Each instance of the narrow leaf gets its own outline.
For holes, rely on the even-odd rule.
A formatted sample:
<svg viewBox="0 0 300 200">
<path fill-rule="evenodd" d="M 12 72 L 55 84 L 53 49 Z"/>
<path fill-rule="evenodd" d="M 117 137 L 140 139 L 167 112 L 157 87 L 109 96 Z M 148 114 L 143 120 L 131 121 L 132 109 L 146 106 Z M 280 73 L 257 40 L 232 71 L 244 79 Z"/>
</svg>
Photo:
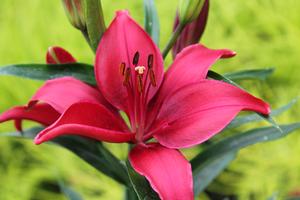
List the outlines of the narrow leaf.
<svg viewBox="0 0 300 200">
<path fill-rule="evenodd" d="M 214 157 L 222 155 L 229 152 L 236 151 L 247 146 L 255 144 L 261 142 L 265 142 L 275 140 L 283 137 L 287 135 L 295 130 L 300 128 L 300 121 L 299 123 L 295 123 L 287 125 L 281 125 L 282 132 L 277 131 L 277 129 L 273 127 L 268 127 L 253 129 L 243 133 L 237 134 L 222 140 L 221 141 L 211 145 L 205 150 L 201 153 L 196 156 L 191 162 L 193 167 L 195 167 L 200 164 Z"/>
<path fill-rule="evenodd" d="M 240 88 L 242 87 L 240 86 L 236 83 L 228 78 L 214 71 L 210 70 L 209 69 L 207 77 L 208 76 L 210 78 L 217 80 L 223 81 L 230 84 Z"/>
<path fill-rule="evenodd" d="M 125 166 L 99 142 L 94 140 L 82 137 L 76 136 L 62 136 L 53 140 L 52 142 L 60 145 L 71 151 L 101 172 L 117 181 L 122 184 L 126 185 L 130 185 L 130 183 Z M 28 129 L 22 132 L 22 135 L 20 132 L 16 132 L 0 134 L 0 136 L 5 136 L 22 137 L 32 139 L 44 128 L 40 127 L 33 127 L 35 128 Z"/>
<path fill-rule="evenodd" d="M 245 70 L 229 73 L 223 75 L 229 79 L 237 81 L 238 80 L 249 80 L 253 79 L 264 80 L 274 72 L 274 68 L 271 68 L 267 69 L 257 69 Z"/>
<path fill-rule="evenodd" d="M 5 66 L 0 68 L 0 75 L 11 75 L 26 78 L 38 80 L 47 80 L 61 77 L 66 76 L 71 76 L 78 79 L 90 84 L 96 84 L 94 76 L 94 70 L 92 65 L 80 63 L 72 63 L 68 64 L 50 64 L 52 65 L 46 64 L 18 64 Z"/>
<path fill-rule="evenodd" d="M 99 43 L 102 36 L 106 29 L 103 14 L 101 2 L 101 0 L 85 0 L 85 12 L 87 31 L 91 47 L 96 52 Z"/>
<path fill-rule="evenodd" d="M 125 195 L 124 200 L 139 200 L 139 199 L 134 189 L 132 188 L 127 188 L 129 187 L 125 188 Z"/>
<path fill-rule="evenodd" d="M 159 20 L 157 12 L 155 5 L 154 0 L 144 0 L 144 5 L 145 17 L 144 21 L 145 25 L 144 24 L 146 32 L 148 33 L 156 44 L 157 46 L 159 45 L 159 41 L 160 29 Z"/>
<path fill-rule="evenodd" d="M 194 192 L 196 194 L 200 194 L 217 176 L 229 165 L 231 161 L 235 159 L 237 153 L 233 151 L 225 154 L 221 156 L 214 159 L 211 159 L 194 168 L 193 171 Z"/>
<path fill-rule="evenodd" d="M 126 163 L 127 169 L 128 174 L 132 185 L 139 199 L 140 200 L 159 200 L 159 198 L 157 194 L 151 187 L 148 181 L 142 176 L 135 172 L 128 160 Z"/>
<path fill-rule="evenodd" d="M 277 129 L 273 127 L 269 127 L 254 129 L 250 130 L 246 132 L 226 138 L 218 142 L 211 145 L 205 150 L 199 154 L 191 160 L 195 185 L 194 191 L 196 196 L 222 171 L 230 162 L 234 157 L 237 151 L 245 147 L 261 142 L 265 142 L 278 139 L 283 137 L 287 135 L 295 130 L 300 128 L 300 123 L 293 123 L 295 124 L 283 125 L 281 126 L 282 132 L 277 131 Z M 209 173 L 208 170 L 212 170 Z M 202 186 L 202 181 L 204 182 Z M 203 180 L 199 179 L 202 178 Z"/>
<path fill-rule="evenodd" d="M 251 114 L 249 115 L 236 117 L 227 127 L 227 129 L 239 127 L 240 126 L 246 124 L 250 122 L 257 122 L 263 120 L 261 117 L 256 114 Z M 270 116 L 274 117 L 277 116 L 291 108 L 298 100 L 300 98 L 295 98 L 287 104 L 277 109 L 273 110 L 272 111 L 270 115 Z"/>
<path fill-rule="evenodd" d="M 64 193 L 67 199 L 70 200 L 83 200 L 83 199 L 80 194 L 75 191 L 75 190 L 70 187 L 66 186 L 64 182 L 62 180 L 58 180 L 60 181 L 58 182 L 62 193 Z"/>
</svg>

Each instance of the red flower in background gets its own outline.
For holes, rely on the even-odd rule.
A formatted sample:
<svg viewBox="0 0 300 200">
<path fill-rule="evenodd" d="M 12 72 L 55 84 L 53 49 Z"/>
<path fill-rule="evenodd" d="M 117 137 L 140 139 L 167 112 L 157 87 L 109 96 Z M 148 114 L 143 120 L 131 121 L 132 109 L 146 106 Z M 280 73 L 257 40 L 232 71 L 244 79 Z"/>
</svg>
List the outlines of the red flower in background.
<svg viewBox="0 0 300 200">
<path fill-rule="evenodd" d="M 32 98 L 28 106 L 14 108 L 0 115 L 0 121 L 28 119 L 40 122 L 48 127 L 39 133 L 35 139 L 35 143 L 39 144 L 59 136 L 68 134 L 79 135 L 102 141 L 118 143 L 127 142 L 136 144 L 129 154 L 129 160 L 136 171 L 147 178 L 153 188 L 159 195 L 161 199 L 193 199 L 193 184 L 191 167 L 189 163 L 177 149 L 189 147 L 202 143 L 220 131 L 242 110 L 251 110 L 265 114 L 269 114 L 270 110 L 268 104 L 240 89 L 224 82 L 206 79 L 209 67 L 220 58 L 233 57 L 235 53 L 227 49 L 217 50 L 209 49 L 201 45 L 194 45 L 184 49 L 179 53 L 166 73 L 164 73 L 161 53 L 147 34 L 136 22 L 131 19 L 126 11 L 119 11 L 111 24 L 103 36 L 96 53 L 95 72 L 98 87 L 93 87 L 71 77 L 60 78 L 47 81 Z M 126 113 L 130 122 L 129 128 L 119 113 L 120 109 Z M 153 137 L 157 142 L 147 142 Z M 30 116 L 24 114 L 28 108 Z"/>
</svg>

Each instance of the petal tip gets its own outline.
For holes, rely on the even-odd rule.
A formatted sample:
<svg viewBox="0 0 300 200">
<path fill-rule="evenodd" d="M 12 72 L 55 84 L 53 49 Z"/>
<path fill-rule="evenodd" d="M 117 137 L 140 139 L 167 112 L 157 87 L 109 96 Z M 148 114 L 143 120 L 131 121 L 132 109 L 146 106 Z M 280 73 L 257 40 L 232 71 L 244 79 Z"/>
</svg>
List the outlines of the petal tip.
<svg viewBox="0 0 300 200">
<path fill-rule="evenodd" d="M 43 140 L 41 134 L 38 134 L 34 139 L 34 144 L 39 145 L 45 141 Z"/>
<path fill-rule="evenodd" d="M 222 57 L 223 58 L 230 58 L 235 56 L 238 54 L 236 52 L 228 49 L 225 49 L 223 54 Z"/>
<path fill-rule="evenodd" d="M 116 16 L 120 16 L 124 15 L 128 16 L 129 15 L 129 11 L 127 10 L 119 10 L 117 11 L 116 12 Z"/>
</svg>

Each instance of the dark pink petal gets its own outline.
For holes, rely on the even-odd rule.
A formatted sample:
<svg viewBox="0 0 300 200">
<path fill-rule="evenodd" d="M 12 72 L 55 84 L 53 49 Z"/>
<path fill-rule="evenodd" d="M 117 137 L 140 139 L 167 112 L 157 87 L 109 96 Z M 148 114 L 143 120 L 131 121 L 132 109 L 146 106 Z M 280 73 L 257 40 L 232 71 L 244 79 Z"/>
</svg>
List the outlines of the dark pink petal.
<svg viewBox="0 0 300 200">
<path fill-rule="evenodd" d="M 14 107 L 8 110 L 0 115 L 0 123 L 11 120 L 15 120 L 15 127 L 20 131 L 22 130 L 21 121 L 24 120 L 31 120 L 42 124 L 43 125 L 47 126 L 51 124 L 59 118 L 59 113 L 50 106 L 51 105 L 40 103 L 42 104 L 37 104 L 31 108 L 29 108 L 26 106 L 20 106 Z"/>
<path fill-rule="evenodd" d="M 152 101 L 150 107 L 150 111 L 148 117 L 149 124 L 155 117 L 157 113 L 159 106 L 163 102 L 164 98 L 178 89 L 186 85 L 197 82 L 206 78 L 209 69 L 218 59 L 223 58 L 228 58 L 234 56 L 235 52 L 225 49 L 215 50 L 207 48 L 205 46 L 196 44 L 188 47 L 184 49 L 181 53 L 177 54 L 176 58 L 174 62 L 170 67 L 164 77 L 164 81 L 159 91 L 155 97 Z"/>
<path fill-rule="evenodd" d="M 87 137 L 102 141 L 119 143 L 124 142 L 132 141 L 134 138 L 134 134 L 128 133 L 128 129 L 124 123 L 118 118 L 109 110 L 100 104 L 89 103 L 85 102 L 77 103 L 70 106 L 61 116 L 57 121 L 50 126 L 39 133 L 35 139 L 35 143 L 38 144 L 52 139 L 59 136 L 64 135 L 78 135 Z"/>
<path fill-rule="evenodd" d="M 46 60 L 47 64 L 59 64 L 72 63 L 76 62 L 76 59 L 68 52 L 62 48 L 61 47 L 53 46 L 54 47 L 49 47 L 46 56 Z"/>
<path fill-rule="evenodd" d="M 270 109 L 268 104 L 237 87 L 231 85 L 220 81 L 210 80 L 202 80 L 201 82 L 189 85 L 178 90 L 168 97 L 163 104 L 158 115 L 157 123 L 165 127 L 158 130 L 153 136 L 163 145 L 170 148 L 177 148 L 190 147 L 203 142 L 222 130 L 241 110 L 249 110 L 258 112 L 266 115 L 270 113 Z"/>
<path fill-rule="evenodd" d="M 215 50 L 207 48 L 205 46 L 198 44 L 186 48 L 179 54 L 176 57 L 173 63 L 168 70 L 165 76 L 164 82 L 160 91 L 160 95 L 163 97 L 173 92 L 177 89 L 189 84 L 194 83 L 206 78 L 209 69 L 218 59 L 223 58 L 228 58 L 234 56 L 236 53 L 230 50 L 224 49 Z"/>
<path fill-rule="evenodd" d="M 131 77 L 135 88 L 135 79 L 136 73 L 133 64 L 132 64 L 135 53 L 138 52 L 140 53 L 138 65 L 146 67 L 145 75 L 147 72 L 148 55 L 153 54 L 153 69 L 157 85 L 158 86 L 150 88 L 149 99 L 153 96 L 161 84 L 163 76 L 163 61 L 159 50 L 146 32 L 129 16 L 127 11 L 118 11 L 115 18 L 104 34 L 102 38 L 96 54 L 95 67 L 95 73 L 99 88 L 106 99 L 113 105 L 119 109 L 127 111 L 129 110 L 128 106 L 129 102 L 128 95 L 126 88 L 123 84 L 124 77 L 120 71 L 120 64 L 125 62 L 126 66 L 131 68 Z M 148 79 L 146 86 L 150 84 Z"/>
<path fill-rule="evenodd" d="M 139 174 L 145 176 L 150 183 L 152 187 L 159 195 L 162 200 L 193 200 L 193 185 L 191 165 L 183 156 L 178 150 L 170 149 L 166 148 L 162 146 L 157 143 L 152 143 L 146 146 L 138 145 L 132 149 L 129 155 L 129 159 L 132 166 Z"/>
<path fill-rule="evenodd" d="M 47 81 L 36 93 L 32 98 L 29 104 L 30 107 L 39 101 L 45 102 L 49 104 L 60 113 L 64 112 L 68 107 L 77 102 L 83 101 L 95 103 L 101 103 L 107 106 L 107 102 L 98 90 L 74 78 L 70 77 L 62 77 L 64 78 L 59 78 Z"/>
</svg>

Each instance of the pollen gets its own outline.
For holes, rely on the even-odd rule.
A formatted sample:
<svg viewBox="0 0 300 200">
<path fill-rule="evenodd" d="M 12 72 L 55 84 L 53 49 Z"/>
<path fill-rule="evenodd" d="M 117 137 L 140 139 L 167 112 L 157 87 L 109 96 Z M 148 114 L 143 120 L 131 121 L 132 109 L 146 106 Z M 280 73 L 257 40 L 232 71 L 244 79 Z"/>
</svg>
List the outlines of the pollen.
<svg viewBox="0 0 300 200">
<path fill-rule="evenodd" d="M 136 65 L 135 70 L 139 75 L 143 75 L 146 68 L 143 66 L 137 66 Z"/>
</svg>

